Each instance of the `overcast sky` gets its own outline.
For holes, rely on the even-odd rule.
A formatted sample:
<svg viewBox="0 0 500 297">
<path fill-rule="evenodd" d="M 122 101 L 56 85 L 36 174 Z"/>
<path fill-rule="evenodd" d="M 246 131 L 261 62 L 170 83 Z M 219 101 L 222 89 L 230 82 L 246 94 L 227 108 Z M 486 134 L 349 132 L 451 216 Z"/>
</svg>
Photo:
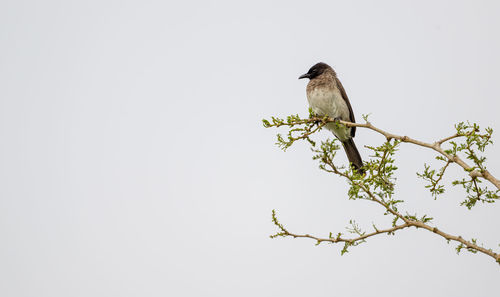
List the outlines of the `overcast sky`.
<svg viewBox="0 0 500 297">
<path fill-rule="evenodd" d="M 333 65 L 347 91 L 356 116 L 370 113 L 372 123 L 390 131 L 430 142 L 452 134 L 454 123 L 468 120 L 495 129 L 494 146 L 487 150 L 489 171 L 500 177 L 499 71 L 500 67 L 500 5 L 498 1 L 45 1 L 2 0 L 0 8 L 0 295 L 8 297 L 127 296 L 350 296 L 497 296 L 500 269 L 488 255 L 456 254 L 453 245 L 431 233 L 413 229 L 376 237 L 340 257 L 341 245 L 320 245 L 305 239 L 269 239 L 276 230 L 271 222 L 271 209 L 276 209 L 281 220 L 291 231 L 323 236 L 343 230 L 351 218 L 367 229 L 374 223 L 381 227 L 388 221 L 380 208 L 365 201 L 348 201 L 346 181 L 319 171 L 307 145 L 299 144 L 283 154 L 274 144 L 276 131 L 262 128 L 262 117 L 308 114 L 304 80 L 296 79 L 319 60 Z M 446 232 L 477 240 L 499 252 L 500 204 L 479 205 L 470 211 L 458 204 L 465 198 L 462 190 L 452 188 L 435 202 L 415 175 L 436 154 L 410 145 L 402 145 L 398 154 L 397 197 L 406 201 L 402 209 L 435 217 L 435 225 Z M 370 154 L 364 145 L 379 145 L 383 137 L 359 128 L 355 140 L 364 159 Z M 449 173 L 457 178 L 463 173 L 455 166 Z M 317 139 L 332 137 L 328 131 L 322 131 Z M 342 153 L 337 162 L 347 162 Z"/>
</svg>

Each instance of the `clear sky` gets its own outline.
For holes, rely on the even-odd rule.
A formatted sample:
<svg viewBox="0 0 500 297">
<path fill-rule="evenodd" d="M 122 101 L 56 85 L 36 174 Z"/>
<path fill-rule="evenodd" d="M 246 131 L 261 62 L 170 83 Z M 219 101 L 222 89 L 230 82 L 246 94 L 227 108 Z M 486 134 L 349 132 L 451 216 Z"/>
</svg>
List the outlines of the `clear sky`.
<svg viewBox="0 0 500 297">
<path fill-rule="evenodd" d="M 498 293 L 500 270 L 490 257 L 465 253 L 456 256 L 454 245 L 424 230 L 405 230 L 393 236 L 378 236 L 340 257 L 341 245 L 320 245 L 304 239 L 268 239 L 275 230 L 269 215 L 276 208 L 281 221 L 293 232 L 320 235 L 342 231 L 352 218 L 365 228 L 387 222 L 381 209 L 364 201 L 347 201 L 347 182 L 319 171 L 308 147 L 301 143 L 284 154 L 274 144 L 276 131 L 262 128 L 261 119 L 273 115 L 308 114 L 304 80 L 296 79 L 318 60 L 334 66 L 350 98 L 356 117 L 371 113 L 371 122 L 382 128 L 429 142 L 452 134 L 454 123 L 467 120 L 495 129 L 494 146 L 487 150 L 489 171 L 500 177 L 499 71 L 500 67 L 500 2 L 496 1 L 43 1 L 2 0 L 0 8 L 0 295 L 8 297 L 127 296 L 350 296 L 492 296 Z M 406 200 L 405 210 L 435 217 L 435 225 L 446 232 L 479 239 L 485 246 L 500 250 L 500 204 L 479 205 L 470 211 L 458 205 L 464 198 L 460 189 L 452 189 L 435 202 L 415 175 L 435 153 L 404 144 L 398 154 L 397 197 Z M 361 128 L 355 138 L 363 158 L 369 158 L 365 145 L 381 144 L 383 137 Z M 450 176 L 463 174 L 456 167 Z M 318 138 L 332 136 L 324 130 Z"/>
</svg>

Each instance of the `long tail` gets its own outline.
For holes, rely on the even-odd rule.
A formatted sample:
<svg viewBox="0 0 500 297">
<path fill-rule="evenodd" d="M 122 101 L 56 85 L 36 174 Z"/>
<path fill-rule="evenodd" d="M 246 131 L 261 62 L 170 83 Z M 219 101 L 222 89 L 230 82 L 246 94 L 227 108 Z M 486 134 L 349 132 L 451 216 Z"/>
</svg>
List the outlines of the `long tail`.
<svg viewBox="0 0 500 297">
<path fill-rule="evenodd" d="M 354 142 L 352 138 L 351 138 L 346 141 L 342 143 L 345 151 L 347 155 L 348 159 L 352 164 L 355 169 L 361 174 L 365 173 L 363 172 L 365 171 L 360 168 L 363 166 L 363 162 Z"/>
</svg>

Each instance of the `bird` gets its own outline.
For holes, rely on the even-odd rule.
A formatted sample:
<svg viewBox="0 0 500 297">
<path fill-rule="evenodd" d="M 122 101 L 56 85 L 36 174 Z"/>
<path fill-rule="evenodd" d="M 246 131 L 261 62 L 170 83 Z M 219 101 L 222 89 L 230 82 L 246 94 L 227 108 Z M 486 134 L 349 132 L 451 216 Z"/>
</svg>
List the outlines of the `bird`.
<svg viewBox="0 0 500 297">
<path fill-rule="evenodd" d="M 341 120 L 355 123 L 355 117 L 350 103 L 344 88 L 332 67 L 325 63 L 319 62 L 311 67 L 308 72 L 300 76 L 299 79 L 308 78 L 309 80 L 306 90 L 307 99 L 310 107 L 315 115 L 322 117 L 327 116 L 336 120 Z M 333 133 L 335 137 L 341 141 L 349 161 L 358 173 L 363 174 L 364 170 L 362 169 L 363 163 L 362 159 L 356 146 L 353 139 L 356 131 L 356 127 L 348 127 L 331 121 L 324 126 Z"/>
</svg>

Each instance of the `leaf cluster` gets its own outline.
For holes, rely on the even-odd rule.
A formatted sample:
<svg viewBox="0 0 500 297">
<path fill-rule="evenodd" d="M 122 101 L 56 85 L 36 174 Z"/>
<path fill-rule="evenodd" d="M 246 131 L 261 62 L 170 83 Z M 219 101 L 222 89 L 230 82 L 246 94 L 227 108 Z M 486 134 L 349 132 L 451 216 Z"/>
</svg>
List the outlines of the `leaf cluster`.
<svg viewBox="0 0 500 297">
<path fill-rule="evenodd" d="M 492 143 L 491 137 L 493 132 L 492 128 L 486 128 L 483 133 L 477 124 L 471 124 L 467 122 L 461 122 L 455 125 L 456 133 L 447 142 L 450 147 L 444 150 L 451 158 L 446 158 L 440 155 L 434 158 L 444 164 L 438 169 L 432 169 L 430 165 L 424 164 L 424 171 L 416 175 L 427 182 L 425 186 L 431 193 L 434 199 L 445 192 L 445 188 L 442 182 L 446 170 L 453 161 L 454 157 L 460 154 L 464 154 L 466 158 L 472 161 L 473 165 L 465 171 L 471 174 L 464 178 L 453 180 L 451 184 L 455 186 L 462 186 L 466 193 L 466 198 L 460 204 L 470 209 L 478 202 L 488 203 L 492 203 L 499 199 L 500 190 L 491 190 L 486 186 L 481 186 L 482 181 L 477 175 L 473 174 L 476 170 L 482 174 L 486 169 L 485 161 L 486 157 L 482 155 L 486 147 Z"/>
</svg>

